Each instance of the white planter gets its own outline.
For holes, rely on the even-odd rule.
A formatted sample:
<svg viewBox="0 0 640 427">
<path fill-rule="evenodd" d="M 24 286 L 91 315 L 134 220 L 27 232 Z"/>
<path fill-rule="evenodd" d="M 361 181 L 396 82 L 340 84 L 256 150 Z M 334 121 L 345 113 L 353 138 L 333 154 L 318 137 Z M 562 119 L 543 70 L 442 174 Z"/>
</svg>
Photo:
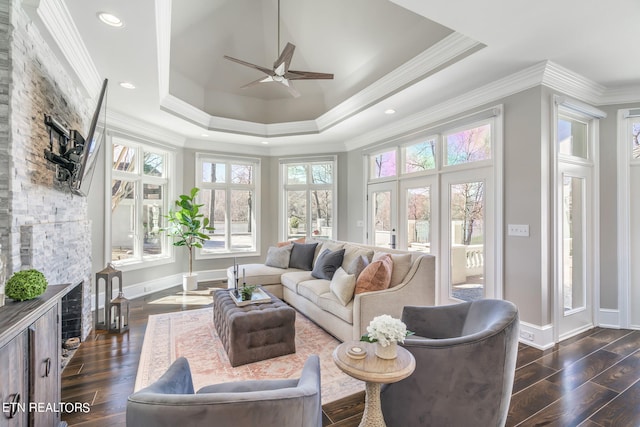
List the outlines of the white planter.
<svg viewBox="0 0 640 427">
<path fill-rule="evenodd" d="M 190 275 L 188 274 L 184 274 L 183 277 L 183 291 L 189 291 L 196 290 L 197 288 L 197 275 L 198 274 L 194 273 Z"/>
<path fill-rule="evenodd" d="M 376 347 L 375 352 L 376 356 L 383 359 L 395 359 L 397 356 L 397 342 L 392 342 L 387 346 L 383 346 L 379 343 L 376 343 Z"/>
</svg>

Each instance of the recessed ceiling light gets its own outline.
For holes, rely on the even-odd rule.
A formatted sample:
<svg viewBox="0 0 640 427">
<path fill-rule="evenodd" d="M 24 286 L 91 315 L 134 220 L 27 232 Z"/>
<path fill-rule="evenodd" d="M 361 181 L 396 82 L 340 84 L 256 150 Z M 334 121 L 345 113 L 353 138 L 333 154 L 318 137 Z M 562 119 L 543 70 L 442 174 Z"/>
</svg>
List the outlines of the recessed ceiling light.
<svg viewBox="0 0 640 427">
<path fill-rule="evenodd" d="M 133 83 L 129 82 L 120 82 L 119 85 L 124 88 L 127 89 L 135 89 L 136 87 Z"/>
<path fill-rule="evenodd" d="M 110 26 L 119 28 L 124 26 L 124 24 L 122 20 L 116 16 L 110 13 L 104 12 L 99 12 L 97 15 L 98 19 L 105 24 Z"/>
<path fill-rule="evenodd" d="M 395 114 L 396 112 L 396 110 L 392 109 L 388 109 L 383 112 L 388 115 Z"/>
<path fill-rule="evenodd" d="M 205 133 L 203 133 L 202 132 L 201 137 L 208 137 L 209 135 Z"/>
<path fill-rule="evenodd" d="M 269 141 L 264 140 L 262 141 L 261 142 L 261 143 L 266 145 L 269 144 Z"/>
</svg>

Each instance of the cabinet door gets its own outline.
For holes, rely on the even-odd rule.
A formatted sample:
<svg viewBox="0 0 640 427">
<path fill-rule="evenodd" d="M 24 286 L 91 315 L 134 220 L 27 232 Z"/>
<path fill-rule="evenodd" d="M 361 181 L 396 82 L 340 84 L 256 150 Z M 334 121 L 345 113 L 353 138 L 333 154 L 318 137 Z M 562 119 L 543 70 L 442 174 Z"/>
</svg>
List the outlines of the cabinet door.
<svg viewBox="0 0 640 427">
<path fill-rule="evenodd" d="M 0 349 L 0 399 L 2 412 L 0 414 L 0 427 L 8 426 L 11 427 L 23 426 L 27 426 L 28 413 L 27 364 L 27 334 L 25 330 Z"/>
<path fill-rule="evenodd" d="M 30 412 L 30 425 L 37 427 L 58 425 L 60 418 L 59 412 L 46 407 L 46 404 L 58 405 L 60 390 L 60 362 L 59 357 L 60 335 L 58 320 L 58 306 L 54 306 L 29 327 L 30 349 L 30 401 L 44 406 L 43 408 Z"/>
</svg>

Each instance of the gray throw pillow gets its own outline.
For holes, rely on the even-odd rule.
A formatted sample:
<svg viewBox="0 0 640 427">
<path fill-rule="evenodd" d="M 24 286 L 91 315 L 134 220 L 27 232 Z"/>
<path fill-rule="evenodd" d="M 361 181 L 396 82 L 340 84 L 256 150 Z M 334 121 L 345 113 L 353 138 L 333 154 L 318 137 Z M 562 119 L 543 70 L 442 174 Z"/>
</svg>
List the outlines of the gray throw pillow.
<svg viewBox="0 0 640 427">
<path fill-rule="evenodd" d="M 355 258 L 352 261 L 345 269 L 346 273 L 354 275 L 356 280 L 360 274 L 369 264 L 369 259 L 364 255 L 360 255 Z"/>
<path fill-rule="evenodd" d="M 341 249 L 333 252 L 328 249 L 326 249 L 319 255 L 311 274 L 314 278 L 331 280 L 335 272 L 342 264 L 345 251 L 345 249 Z"/>
<path fill-rule="evenodd" d="M 296 268 L 308 271 L 312 270 L 314 256 L 317 243 L 309 244 L 302 244 L 293 242 L 293 246 L 291 251 L 291 255 L 289 261 L 289 268 Z"/>
<path fill-rule="evenodd" d="M 265 265 L 273 267 L 282 268 L 286 268 L 289 266 L 291 251 L 292 253 L 292 246 L 290 245 L 280 247 L 269 247 L 265 263 Z"/>
</svg>

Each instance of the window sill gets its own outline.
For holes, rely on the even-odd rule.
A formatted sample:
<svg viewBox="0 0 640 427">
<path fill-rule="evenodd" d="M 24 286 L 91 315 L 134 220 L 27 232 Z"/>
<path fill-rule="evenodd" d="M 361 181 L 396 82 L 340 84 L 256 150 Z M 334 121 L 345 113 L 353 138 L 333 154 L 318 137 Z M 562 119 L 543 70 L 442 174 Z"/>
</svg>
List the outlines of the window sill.
<svg viewBox="0 0 640 427">
<path fill-rule="evenodd" d="M 111 261 L 115 268 L 122 271 L 131 271 L 148 268 L 161 266 L 166 264 L 175 262 L 175 256 L 164 256 L 146 260 L 141 260 Z"/>
</svg>

